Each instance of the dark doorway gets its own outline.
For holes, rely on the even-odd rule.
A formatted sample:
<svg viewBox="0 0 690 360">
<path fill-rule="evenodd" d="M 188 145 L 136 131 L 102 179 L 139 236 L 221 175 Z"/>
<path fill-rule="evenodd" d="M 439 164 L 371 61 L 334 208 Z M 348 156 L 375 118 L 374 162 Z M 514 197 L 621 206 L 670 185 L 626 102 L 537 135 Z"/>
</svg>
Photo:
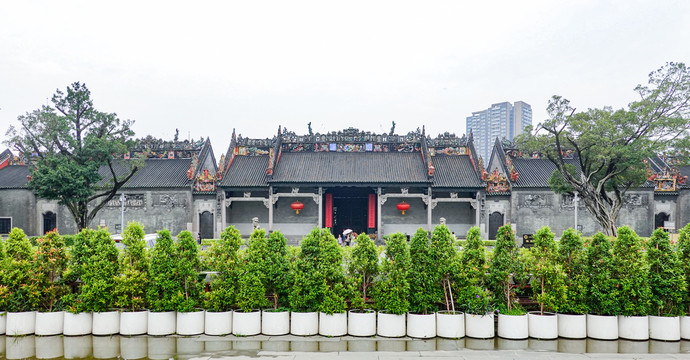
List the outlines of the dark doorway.
<svg viewBox="0 0 690 360">
<path fill-rule="evenodd" d="M 336 237 L 346 229 L 350 229 L 358 234 L 367 233 L 368 225 L 368 202 L 369 194 L 373 193 L 373 190 L 365 188 L 341 188 L 328 191 L 333 194 L 333 215 L 332 232 Z"/>
<path fill-rule="evenodd" d="M 56 221 L 56 214 L 50 211 L 43 214 L 43 230 L 44 234 L 49 232 L 55 230 L 57 226 Z"/>
<path fill-rule="evenodd" d="M 201 239 L 213 239 L 213 214 L 208 211 L 203 211 L 199 216 L 199 231 L 201 235 Z"/>
<path fill-rule="evenodd" d="M 494 212 L 490 214 L 489 219 L 489 239 L 494 240 L 495 240 L 497 235 L 498 229 L 502 226 L 504 221 L 503 218 L 503 214 L 499 212 Z"/>
<path fill-rule="evenodd" d="M 670 216 L 664 212 L 662 212 L 655 215 L 655 229 L 664 227 L 664 223 L 665 221 L 669 221 Z"/>
</svg>

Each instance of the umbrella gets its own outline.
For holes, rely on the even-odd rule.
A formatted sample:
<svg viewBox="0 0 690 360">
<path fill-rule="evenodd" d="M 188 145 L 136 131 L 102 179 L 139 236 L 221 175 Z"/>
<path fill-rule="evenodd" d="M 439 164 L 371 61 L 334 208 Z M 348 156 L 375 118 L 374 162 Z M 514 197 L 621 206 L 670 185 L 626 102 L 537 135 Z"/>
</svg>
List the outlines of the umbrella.
<svg viewBox="0 0 690 360">
<path fill-rule="evenodd" d="M 347 235 L 351 233 L 353 230 L 351 229 L 347 229 L 343 231 L 343 235 Z"/>
</svg>

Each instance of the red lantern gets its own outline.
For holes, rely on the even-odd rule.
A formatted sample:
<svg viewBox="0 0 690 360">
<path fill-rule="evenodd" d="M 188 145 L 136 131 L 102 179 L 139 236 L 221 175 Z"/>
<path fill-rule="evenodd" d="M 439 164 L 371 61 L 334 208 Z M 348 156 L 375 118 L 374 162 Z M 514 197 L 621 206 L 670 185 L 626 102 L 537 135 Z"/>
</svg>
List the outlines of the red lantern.
<svg viewBox="0 0 690 360">
<path fill-rule="evenodd" d="M 396 205 L 397 209 L 401 211 L 402 213 L 402 215 L 404 215 L 406 211 L 410 209 L 410 204 L 407 203 L 403 201 Z"/>
<path fill-rule="evenodd" d="M 292 209 L 296 211 L 296 214 L 299 214 L 299 211 L 304 209 L 304 204 L 299 201 L 296 201 L 290 204 L 291 208 Z"/>
</svg>

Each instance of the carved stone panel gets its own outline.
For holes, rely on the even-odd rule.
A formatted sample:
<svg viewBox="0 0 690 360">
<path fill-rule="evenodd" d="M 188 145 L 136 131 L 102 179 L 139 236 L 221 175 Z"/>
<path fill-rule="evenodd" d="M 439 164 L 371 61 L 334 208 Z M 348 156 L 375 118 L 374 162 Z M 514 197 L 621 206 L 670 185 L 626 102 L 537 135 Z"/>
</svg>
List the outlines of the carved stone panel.
<svg viewBox="0 0 690 360">
<path fill-rule="evenodd" d="M 171 194 L 152 194 L 152 207 L 165 207 L 169 208 L 180 207 L 186 207 L 187 201 L 185 194 L 169 193 Z"/>
<path fill-rule="evenodd" d="M 525 208 L 545 208 L 551 206 L 549 198 L 551 197 L 546 194 L 525 194 L 519 196 L 518 208 L 524 207 Z"/>
</svg>

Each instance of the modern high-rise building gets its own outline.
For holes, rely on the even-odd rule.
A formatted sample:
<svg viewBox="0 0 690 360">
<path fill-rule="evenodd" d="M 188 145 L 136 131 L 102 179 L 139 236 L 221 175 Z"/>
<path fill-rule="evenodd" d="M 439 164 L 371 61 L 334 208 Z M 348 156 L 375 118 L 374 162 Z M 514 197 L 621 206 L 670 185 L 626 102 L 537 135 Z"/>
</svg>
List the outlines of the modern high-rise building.
<svg viewBox="0 0 690 360">
<path fill-rule="evenodd" d="M 472 115 L 466 118 L 466 134 L 472 132 L 475 148 L 479 156 L 483 157 L 485 164 L 488 163 L 493 145 L 496 138 L 513 140 L 515 136 L 522 133 L 525 127 L 532 124 L 532 111 L 530 105 L 522 101 L 518 101 L 513 104 L 509 102 L 505 102 L 493 104 L 490 108 L 481 111 L 473 112 Z"/>
</svg>

